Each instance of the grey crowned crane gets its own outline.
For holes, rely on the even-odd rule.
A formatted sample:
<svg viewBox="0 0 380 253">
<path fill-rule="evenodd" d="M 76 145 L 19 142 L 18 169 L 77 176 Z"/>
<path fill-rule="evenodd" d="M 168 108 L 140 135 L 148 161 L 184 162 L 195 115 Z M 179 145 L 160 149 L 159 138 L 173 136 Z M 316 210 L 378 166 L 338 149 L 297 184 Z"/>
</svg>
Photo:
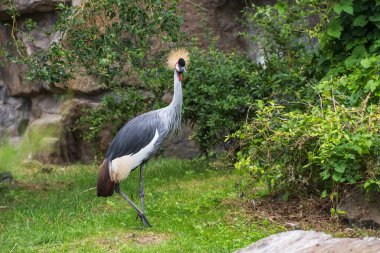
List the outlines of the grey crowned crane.
<svg viewBox="0 0 380 253">
<path fill-rule="evenodd" d="M 159 149 L 164 140 L 173 132 L 181 128 L 182 87 L 181 84 L 182 78 L 182 74 L 186 71 L 185 64 L 188 60 L 188 53 L 184 50 L 180 49 L 172 52 L 168 58 L 168 67 L 174 70 L 174 94 L 171 103 L 166 107 L 145 113 L 132 119 L 123 126 L 116 135 L 110 145 L 102 164 L 98 179 L 97 188 L 97 196 L 107 197 L 113 195 L 114 191 L 120 194 L 136 211 L 141 220 L 145 226 L 151 226 L 145 215 L 145 209 L 143 183 L 143 173 L 144 163 L 150 159 Z M 120 190 L 120 182 L 128 177 L 131 172 L 140 165 L 140 181 L 139 196 L 141 200 L 141 210 Z"/>
</svg>

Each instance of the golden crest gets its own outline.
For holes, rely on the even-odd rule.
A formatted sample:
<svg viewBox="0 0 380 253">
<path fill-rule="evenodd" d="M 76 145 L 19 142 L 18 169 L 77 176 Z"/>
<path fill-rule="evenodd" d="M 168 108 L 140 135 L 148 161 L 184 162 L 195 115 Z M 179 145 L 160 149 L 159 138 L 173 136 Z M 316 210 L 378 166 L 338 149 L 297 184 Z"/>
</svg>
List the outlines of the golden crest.
<svg viewBox="0 0 380 253">
<path fill-rule="evenodd" d="M 176 64 L 180 58 L 183 58 L 185 60 L 186 64 L 187 67 L 189 63 L 189 54 L 185 49 L 181 48 L 179 49 L 175 49 L 170 52 L 167 59 L 167 67 L 171 70 L 173 70 L 174 69 Z"/>
</svg>

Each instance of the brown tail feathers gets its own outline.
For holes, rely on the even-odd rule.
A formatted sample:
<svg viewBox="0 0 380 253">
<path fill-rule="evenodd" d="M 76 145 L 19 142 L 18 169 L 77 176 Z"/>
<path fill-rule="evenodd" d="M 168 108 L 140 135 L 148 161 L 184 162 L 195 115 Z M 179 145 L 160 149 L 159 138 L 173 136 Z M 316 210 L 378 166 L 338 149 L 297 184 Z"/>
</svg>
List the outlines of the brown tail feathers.
<svg viewBox="0 0 380 253">
<path fill-rule="evenodd" d="M 114 192 L 114 182 L 111 181 L 109 171 L 109 163 L 107 159 L 105 159 L 102 164 L 98 179 L 97 188 L 97 196 L 100 197 L 100 196 L 105 197 L 112 196 Z"/>
</svg>

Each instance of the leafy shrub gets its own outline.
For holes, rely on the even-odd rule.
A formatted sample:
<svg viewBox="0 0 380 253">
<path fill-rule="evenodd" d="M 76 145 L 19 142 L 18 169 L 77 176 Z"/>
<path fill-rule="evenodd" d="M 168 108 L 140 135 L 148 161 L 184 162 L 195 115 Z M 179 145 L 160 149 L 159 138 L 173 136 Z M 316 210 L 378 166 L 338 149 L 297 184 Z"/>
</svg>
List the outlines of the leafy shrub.
<svg viewBox="0 0 380 253">
<path fill-rule="evenodd" d="M 365 61 L 361 62 L 370 54 L 377 54 L 380 50 L 380 35 L 379 31 L 380 25 L 380 1 L 368 0 L 364 1 L 360 0 L 341 0 L 336 2 L 333 8 L 333 14 L 335 14 L 328 24 L 326 32 L 321 37 L 321 43 L 324 53 L 325 58 L 320 60 L 326 60 L 328 66 L 333 66 L 338 63 L 344 62 L 345 66 L 350 67 L 356 65 L 362 64 L 366 65 Z"/>
<path fill-rule="evenodd" d="M 265 182 L 270 190 L 279 191 L 297 192 L 301 189 L 308 191 L 321 192 L 325 189 L 333 192 L 345 185 L 360 185 L 367 189 L 374 188 L 380 191 L 380 158 L 380 138 L 377 134 L 380 130 L 380 106 L 373 106 L 366 108 L 366 103 L 360 108 L 348 108 L 338 105 L 334 107 L 330 105 L 323 108 L 316 106 L 311 108 L 306 112 L 294 111 L 288 112 L 284 111 L 284 107 L 273 103 L 266 105 L 260 100 L 257 105 L 257 114 L 254 120 L 246 124 L 230 137 L 239 139 L 242 150 L 238 154 L 239 161 L 235 164 L 236 168 L 245 170 L 250 172 L 254 181 Z"/>
<path fill-rule="evenodd" d="M 208 51 L 194 48 L 191 53 L 191 63 L 189 67 L 189 73 L 185 76 L 184 85 L 184 118 L 196 124 L 195 133 L 195 140 L 204 152 L 211 150 L 218 144 L 223 143 L 226 135 L 231 131 L 237 130 L 242 122 L 246 119 L 250 103 L 256 98 L 262 96 L 265 91 L 261 89 L 259 79 L 259 67 L 250 60 L 247 56 L 234 53 L 224 53 L 215 49 L 211 49 Z"/>
<path fill-rule="evenodd" d="M 103 97 L 99 106 L 95 108 L 88 108 L 84 109 L 82 117 L 78 120 L 78 127 L 86 129 L 84 132 L 84 139 L 98 143 L 100 132 L 106 128 L 112 126 L 113 130 L 115 131 L 125 124 L 127 120 L 135 116 L 139 112 L 143 111 L 146 107 L 146 103 L 142 94 L 138 90 L 130 88 L 128 91 L 124 90 L 118 90 Z"/>
<path fill-rule="evenodd" d="M 320 92 L 338 101 L 343 104 L 351 106 L 358 106 L 363 100 L 367 99 L 369 103 L 378 103 L 380 94 L 379 66 L 380 38 L 380 3 L 376 1 L 342 0 L 336 3 L 333 7 L 333 17 L 327 27 L 326 32 L 321 35 L 321 48 L 320 67 L 328 70 L 328 72 L 323 80 L 317 87 Z"/>
<path fill-rule="evenodd" d="M 380 149 L 379 126 L 380 109 L 378 105 L 380 93 L 378 41 L 379 29 L 377 18 L 380 6 L 376 1 L 362 1 L 343 0 L 335 2 L 331 10 L 335 13 L 329 13 L 330 8 L 326 8 L 326 20 L 330 20 L 326 26 L 320 25 L 323 29 L 314 34 L 319 40 L 320 47 L 316 47 L 312 79 L 306 76 L 306 81 L 299 84 L 306 84 L 315 95 L 306 96 L 307 107 L 290 107 L 279 99 L 267 105 L 263 102 L 259 102 L 256 107 L 256 115 L 238 131 L 229 137 L 240 140 L 240 148 L 235 166 L 249 172 L 253 181 L 266 183 L 270 191 L 283 192 L 297 192 L 301 190 L 318 192 L 325 196 L 328 191 L 333 198 L 340 189 L 346 186 L 360 186 L 368 190 L 380 191 L 380 166 L 379 155 Z M 279 0 L 280 6 L 266 7 L 259 12 L 267 15 L 266 19 L 276 18 L 276 8 L 279 14 L 284 11 L 286 17 L 290 17 L 289 8 L 282 8 L 283 2 Z M 287 31 L 286 27 L 276 26 L 280 38 Z M 284 44 L 283 52 L 292 48 L 292 44 Z M 281 53 L 279 59 L 286 58 L 286 53 Z M 264 35 L 264 41 L 274 35 Z M 280 71 L 279 80 L 287 80 L 286 76 L 282 79 Z M 302 3 L 312 3 L 316 1 L 302 1 Z"/>
<path fill-rule="evenodd" d="M 260 48 L 258 54 L 264 59 L 261 64 L 256 63 L 245 55 L 233 53 L 223 53 L 211 48 L 209 51 L 193 49 L 191 59 L 191 71 L 186 78 L 184 118 L 196 123 L 195 138 L 203 151 L 207 151 L 223 141 L 226 135 L 238 129 L 245 120 L 254 114 L 254 108 L 249 107 L 257 99 L 273 99 L 284 105 L 289 105 L 288 109 L 295 108 L 304 108 L 309 101 L 315 99 L 315 88 L 311 87 L 317 80 L 317 68 L 315 52 L 319 46 L 315 41 L 316 32 L 321 29 L 321 25 L 327 18 L 327 12 L 322 9 L 332 5 L 327 1 L 302 0 L 293 5 L 288 1 L 280 0 L 273 6 L 253 6 L 245 11 L 245 16 L 247 23 L 255 32 L 254 34 L 249 33 L 243 34 Z M 320 23 L 312 24 L 310 16 L 320 14 Z"/>
<path fill-rule="evenodd" d="M 88 74 L 98 77 L 101 81 L 111 87 L 120 85 L 125 77 L 133 75 L 141 69 L 158 67 L 162 63 L 162 58 L 168 50 L 167 44 L 174 42 L 179 43 L 181 36 L 179 30 L 182 19 L 175 14 L 176 2 L 147 0 L 141 1 L 96 0 L 92 1 L 86 1 L 80 6 L 66 6 L 62 4 L 58 4 L 59 13 L 57 23 L 46 33 L 59 35 L 58 42 L 54 42 L 48 50 L 39 50 L 30 56 L 26 54 L 23 42 L 18 34 L 31 32 L 14 25 L 12 31 L 15 37 L 14 45 L 18 53 L 7 56 L 12 61 L 26 63 L 29 67 L 28 79 L 44 80 L 50 84 L 63 83 L 77 74 L 78 70 L 84 70 Z M 9 8 L 15 25 L 19 14 L 14 8 Z M 151 49 L 153 44 L 155 48 Z"/>
<path fill-rule="evenodd" d="M 245 11 L 247 25 L 252 28 L 252 32 L 244 34 L 248 39 L 260 49 L 256 52 L 265 66 L 260 74 L 262 79 L 260 85 L 267 88 L 267 99 L 276 100 L 278 103 L 298 108 L 301 107 L 310 100 L 314 100 L 315 93 L 311 86 L 319 81 L 318 80 L 324 73 L 318 72 L 316 53 L 319 49 L 319 45 L 317 39 L 319 33 L 328 18 L 328 10 L 331 5 L 330 1 L 301 0 L 296 2 L 291 1 L 279 0 L 272 7 L 271 5 L 259 6 L 254 4 Z"/>
</svg>

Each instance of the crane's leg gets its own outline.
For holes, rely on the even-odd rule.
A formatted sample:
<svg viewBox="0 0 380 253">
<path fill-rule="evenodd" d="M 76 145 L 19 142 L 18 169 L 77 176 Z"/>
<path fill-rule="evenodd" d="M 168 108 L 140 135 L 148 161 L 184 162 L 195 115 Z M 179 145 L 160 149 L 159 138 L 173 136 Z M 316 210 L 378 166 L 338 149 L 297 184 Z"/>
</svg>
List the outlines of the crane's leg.
<svg viewBox="0 0 380 253">
<path fill-rule="evenodd" d="M 143 181 L 143 165 L 140 165 L 140 185 L 139 194 L 141 201 L 142 208 L 142 212 L 145 216 L 145 207 L 144 198 Z"/>
<path fill-rule="evenodd" d="M 115 192 L 116 192 L 120 194 L 131 206 L 135 209 L 144 225 L 145 226 L 151 226 L 144 214 L 140 210 L 124 193 L 120 190 L 120 188 L 119 184 L 115 184 L 115 188 L 114 186 Z"/>
</svg>

